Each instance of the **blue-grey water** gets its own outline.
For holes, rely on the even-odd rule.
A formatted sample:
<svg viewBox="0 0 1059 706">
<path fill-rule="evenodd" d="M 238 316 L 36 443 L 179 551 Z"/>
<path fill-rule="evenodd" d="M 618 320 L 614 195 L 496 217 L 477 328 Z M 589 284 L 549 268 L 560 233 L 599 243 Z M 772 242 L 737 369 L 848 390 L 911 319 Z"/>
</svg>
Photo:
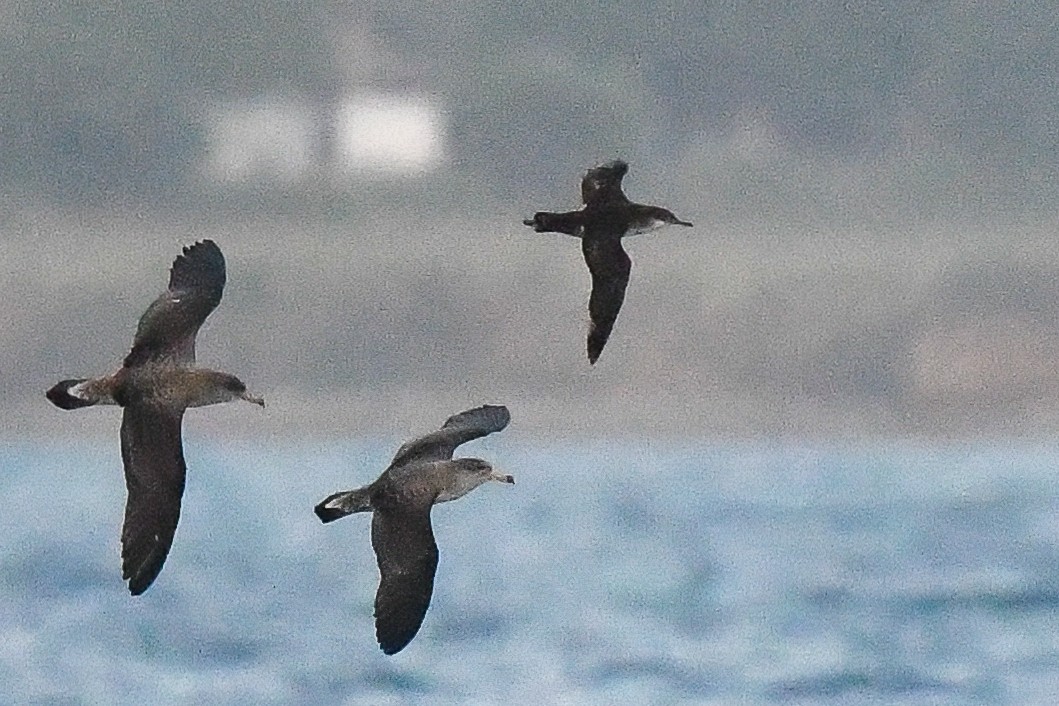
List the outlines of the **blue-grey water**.
<svg viewBox="0 0 1059 706">
<path fill-rule="evenodd" d="M 117 544 L 125 494 L 116 442 L 0 443 L 0 703 L 103 704 L 1055 704 L 1059 695 L 1059 447 L 1008 444 L 859 446 L 809 445 L 535 444 L 508 434 L 484 440 L 464 450 L 492 459 L 518 479 L 515 486 L 491 484 L 433 511 L 441 558 L 433 602 L 419 636 L 400 654 L 386 658 L 373 642 L 372 603 L 377 578 L 366 515 L 323 526 L 310 511 L 321 496 L 371 480 L 385 465 L 400 439 L 322 445 L 187 441 L 189 480 L 175 546 L 158 581 L 143 597 L 130 598 L 120 579 Z"/>
</svg>

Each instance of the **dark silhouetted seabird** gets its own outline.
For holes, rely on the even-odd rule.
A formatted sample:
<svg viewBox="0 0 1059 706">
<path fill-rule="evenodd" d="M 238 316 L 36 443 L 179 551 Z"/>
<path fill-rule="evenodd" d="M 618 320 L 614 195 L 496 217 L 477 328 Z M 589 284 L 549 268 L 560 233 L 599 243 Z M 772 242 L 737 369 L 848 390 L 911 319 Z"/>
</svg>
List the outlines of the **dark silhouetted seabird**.
<svg viewBox="0 0 1059 706">
<path fill-rule="evenodd" d="M 622 304 L 631 268 L 631 261 L 621 245 L 621 237 L 648 232 L 669 224 L 692 226 L 689 222 L 681 221 L 668 209 L 630 202 L 622 191 L 621 182 L 629 167 L 624 161 L 616 160 L 589 170 L 582 179 L 581 187 L 583 207 L 576 211 L 560 213 L 539 212 L 523 223 L 539 232 L 557 232 L 581 238 L 584 257 L 592 276 L 592 289 L 589 305 L 591 323 L 587 341 L 587 353 L 591 364 L 595 363 L 608 339 Z"/>
<path fill-rule="evenodd" d="M 225 260 L 218 246 L 208 239 L 183 249 L 171 268 L 168 290 L 155 300 L 140 318 L 131 351 L 116 374 L 98 378 L 61 381 L 46 392 L 47 398 L 62 409 L 76 409 L 99 404 L 114 404 L 124 407 L 120 438 L 128 494 L 122 533 L 122 574 L 133 596 L 144 592 L 159 574 L 171 546 L 178 521 L 186 471 L 181 438 L 182 419 L 185 409 L 242 399 L 263 406 L 265 401 L 249 393 L 243 383 L 233 375 L 195 367 L 195 339 L 199 328 L 221 300 L 226 278 Z"/>
<path fill-rule="evenodd" d="M 505 428 L 511 419 L 507 407 L 487 405 L 449 417 L 441 429 L 409 441 L 402 445 L 386 470 L 373 483 L 355 490 L 335 493 L 315 506 L 316 515 L 326 523 L 357 512 L 372 512 L 371 538 L 381 577 L 375 600 L 376 638 L 385 654 L 393 654 L 404 648 L 418 632 L 430 602 L 439 554 L 431 527 L 430 512 L 434 504 L 458 499 L 487 481 L 514 483 L 513 476 L 500 474 L 487 462 L 476 458 L 452 458 L 455 449 L 462 444 Z"/>
</svg>

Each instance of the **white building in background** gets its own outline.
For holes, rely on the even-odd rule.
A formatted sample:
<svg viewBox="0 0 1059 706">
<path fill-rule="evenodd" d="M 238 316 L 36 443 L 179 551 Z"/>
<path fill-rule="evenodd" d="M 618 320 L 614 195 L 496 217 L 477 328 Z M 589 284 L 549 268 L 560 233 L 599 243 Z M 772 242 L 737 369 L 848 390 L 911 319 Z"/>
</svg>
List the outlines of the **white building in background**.
<svg viewBox="0 0 1059 706">
<path fill-rule="evenodd" d="M 365 179 L 413 177 L 428 173 L 440 166 L 446 155 L 447 129 L 444 112 L 435 100 L 417 93 L 366 90 L 349 93 L 339 98 L 334 105 L 324 107 L 305 104 L 288 98 L 265 98 L 223 105 L 207 116 L 206 151 L 202 172 L 211 181 L 231 184 L 248 183 L 286 185 L 323 177 L 339 182 Z M 323 149 L 329 138 L 332 149 Z"/>
<path fill-rule="evenodd" d="M 226 183 L 270 182 L 280 184 L 296 183 L 308 177 L 315 167 L 318 141 L 317 121 L 312 110 L 291 100 L 262 98 L 251 101 L 227 104 L 216 108 L 206 117 L 206 152 L 203 167 L 204 174 L 209 180 Z"/>
<path fill-rule="evenodd" d="M 335 123 L 335 169 L 339 174 L 362 175 L 380 174 L 403 175 L 417 175 L 432 171 L 440 165 L 446 155 L 444 114 L 437 105 L 421 95 L 363 92 L 350 95 L 340 102 Z"/>
</svg>

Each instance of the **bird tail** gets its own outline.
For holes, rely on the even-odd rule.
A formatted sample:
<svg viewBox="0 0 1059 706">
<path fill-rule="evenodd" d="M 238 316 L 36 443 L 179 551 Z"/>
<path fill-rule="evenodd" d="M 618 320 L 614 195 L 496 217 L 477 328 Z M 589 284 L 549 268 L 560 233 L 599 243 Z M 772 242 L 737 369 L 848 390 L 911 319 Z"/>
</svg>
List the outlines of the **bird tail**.
<svg viewBox="0 0 1059 706">
<path fill-rule="evenodd" d="M 580 236 L 583 225 L 583 217 L 581 211 L 563 213 L 541 212 L 535 213 L 532 219 L 523 220 L 524 225 L 531 226 L 538 232 L 556 232 L 574 236 Z"/>
<path fill-rule="evenodd" d="M 60 381 L 46 392 L 47 399 L 60 408 L 68 410 L 83 408 L 108 401 L 85 386 L 87 379 L 72 379 Z"/>
<path fill-rule="evenodd" d="M 366 486 L 355 490 L 339 492 L 329 496 L 315 506 L 314 511 L 323 523 L 328 523 L 354 513 L 371 511 L 370 492 Z"/>
</svg>

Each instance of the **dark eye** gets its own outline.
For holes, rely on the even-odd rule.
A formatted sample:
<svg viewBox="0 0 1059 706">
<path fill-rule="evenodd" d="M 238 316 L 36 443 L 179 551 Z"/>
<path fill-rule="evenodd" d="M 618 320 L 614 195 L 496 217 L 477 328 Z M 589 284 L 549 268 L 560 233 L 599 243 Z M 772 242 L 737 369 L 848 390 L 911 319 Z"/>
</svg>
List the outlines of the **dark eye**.
<svg viewBox="0 0 1059 706">
<path fill-rule="evenodd" d="M 234 378 L 229 380 L 226 386 L 230 391 L 237 393 L 243 393 L 246 389 L 245 384 L 239 380 Z"/>
</svg>

